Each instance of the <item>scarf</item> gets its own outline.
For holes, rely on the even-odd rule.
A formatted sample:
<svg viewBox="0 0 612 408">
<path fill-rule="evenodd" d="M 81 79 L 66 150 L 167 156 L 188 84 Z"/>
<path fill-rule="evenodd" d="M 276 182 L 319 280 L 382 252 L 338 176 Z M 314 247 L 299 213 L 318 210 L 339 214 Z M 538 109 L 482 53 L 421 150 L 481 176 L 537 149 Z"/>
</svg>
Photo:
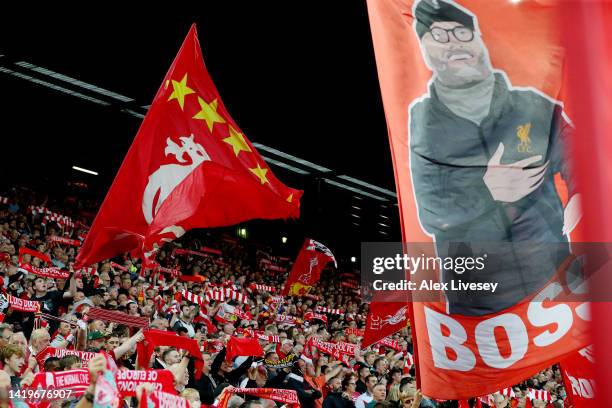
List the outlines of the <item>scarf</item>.
<svg viewBox="0 0 612 408">
<path fill-rule="evenodd" d="M 70 272 L 66 271 L 61 271 L 59 267 L 44 267 L 42 268 L 33 266 L 28 264 L 24 264 L 20 263 L 19 268 L 20 269 L 28 273 L 43 277 L 51 278 L 56 279 L 68 279 L 70 276 Z"/>
<path fill-rule="evenodd" d="M 174 387 L 174 377 L 171 371 L 167 370 L 156 370 L 148 369 L 146 370 L 119 370 L 116 375 L 116 380 L 119 391 L 123 397 L 136 396 L 136 389 L 139 384 L 153 384 L 157 390 L 172 394 L 176 394 Z"/>
<path fill-rule="evenodd" d="M 82 367 L 86 367 L 91 359 L 96 356 L 97 353 L 83 351 L 63 349 L 51 347 L 47 347 L 39 352 L 35 357 L 41 369 L 44 367 L 44 363 L 47 358 L 51 357 L 55 357 L 60 359 L 68 355 L 73 355 L 77 356 L 81 359 L 82 363 Z"/>
<path fill-rule="evenodd" d="M 284 358 L 275 363 L 269 360 L 264 360 L 264 364 L 267 368 L 278 369 L 287 368 L 292 367 L 297 359 L 296 355 L 292 353 L 288 355 Z"/>
<path fill-rule="evenodd" d="M 73 246 L 81 246 L 81 242 L 80 241 L 58 236 L 51 236 L 47 238 L 48 242 L 53 242 L 66 245 Z"/>
<path fill-rule="evenodd" d="M 24 299 L 18 298 L 7 293 L 6 299 L 12 309 L 23 312 L 40 312 L 41 308 L 40 302 Z M 3 295 L 0 295 L 0 299 L 1 299 Z"/>
<path fill-rule="evenodd" d="M 319 314 L 311 312 L 308 312 L 304 314 L 304 320 L 309 320 L 307 321 L 314 320 L 319 320 L 326 324 L 328 323 L 328 317 L 322 314 Z"/>
<path fill-rule="evenodd" d="M 252 290 L 263 291 L 271 292 L 272 293 L 276 291 L 276 288 L 272 286 L 265 285 L 253 283 L 248 287 Z"/>
<path fill-rule="evenodd" d="M 51 261 L 50 257 L 46 254 L 24 247 L 20 247 L 18 253 L 18 261 L 21 265 L 23 255 L 28 254 L 35 258 L 39 258 L 46 263 L 50 265 Z"/>
<path fill-rule="evenodd" d="M 183 397 L 178 396 L 174 393 L 170 393 L 162 391 L 157 390 L 147 394 L 146 390 L 143 390 L 142 395 L 140 399 L 138 407 L 141 408 L 165 408 L 169 407 L 178 408 L 189 408 L 190 406 L 187 400 Z"/>
<path fill-rule="evenodd" d="M 231 336 L 226 346 L 226 355 L 225 359 L 227 362 L 231 362 L 235 356 L 255 356 L 259 357 L 264 355 L 264 351 L 260 344 L 258 340 L 254 338 L 239 338 Z"/>
<path fill-rule="evenodd" d="M 357 336 L 358 337 L 363 337 L 364 335 L 364 329 L 352 328 L 346 328 L 344 331 L 345 335 L 348 335 L 346 336 L 353 334 Z"/>
<path fill-rule="evenodd" d="M 149 318 L 145 317 L 133 316 L 128 315 L 122 312 L 108 310 L 96 307 L 92 307 L 87 314 L 90 319 L 97 319 L 116 323 L 125 325 L 130 327 L 147 328 L 149 327 Z"/>
<path fill-rule="evenodd" d="M 229 386 L 224 389 L 222 394 L 221 394 L 217 408 L 227 408 L 231 396 L 235 394 L 244 394 L 264 399 L 268 399 L 290 405 L 291 407 L 296 408 L 300 406 L 296 390 L 264 388 L 237 388 Z"/>
<path fill-rule="evenodd" d="M 319 306 L 318 305 L 315 309 L 315 311 L 323 313 L 334 314 L 339 315 L 343 315 L 344 313 L 344 311 L 340 309 L 335 309 Z"/>
<path fill-rule="evenodd" d="M 144 332 L 145 341 L 137 343 L 138 365 L 141 367 L 148 367 L 150 359 L 156 346 L 172 346 L 178 349 L 186 350 L 195 360 L 194 366 L 195 370 L 194 376 L 196 380 L 201 377 L 203 365 L 203 361 L 199 346 L 196 340 L 183 337 L 177 335 L 173 332 L 150 329 Z"/>
</svg>

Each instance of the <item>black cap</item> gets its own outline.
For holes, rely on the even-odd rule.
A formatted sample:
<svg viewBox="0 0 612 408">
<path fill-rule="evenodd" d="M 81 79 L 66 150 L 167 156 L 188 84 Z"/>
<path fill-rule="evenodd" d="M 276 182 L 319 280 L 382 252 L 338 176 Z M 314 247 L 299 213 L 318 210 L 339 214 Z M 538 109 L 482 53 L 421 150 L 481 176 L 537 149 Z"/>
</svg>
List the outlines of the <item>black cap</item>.
<svg viewBox="0 0 612 408">
<path fill-rule="evenodd" d="M 436 22 L 457 22 L 470 29 L 474 30 L 474 17 L 455 5 L 442 0 L 421 0 L 418 4 L 415 10 L 416 28 L 417 33 L 420 39 L 428 32 L 432 24 Z"/>
</svg>

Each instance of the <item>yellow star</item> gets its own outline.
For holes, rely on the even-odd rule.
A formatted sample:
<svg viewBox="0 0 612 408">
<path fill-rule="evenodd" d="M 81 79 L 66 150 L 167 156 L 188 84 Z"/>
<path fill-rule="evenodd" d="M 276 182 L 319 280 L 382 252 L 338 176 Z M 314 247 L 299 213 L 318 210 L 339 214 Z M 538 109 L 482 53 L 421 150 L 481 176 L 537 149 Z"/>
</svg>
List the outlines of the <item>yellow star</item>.
<svg viewBox="0 0 612 408">
<path fill-rule="evenodd" d="M 256 168 L 249 168 L 249 170 L 259 178 L 262 185 L 266 183 L 267 182 L 269 182 L 266 177 L 266 173 L 268 172 L 268 168 L 261 168 L 258 163 Z"/>
<path fill-rule="evenodd" d="M 236 157 L 237 157 L 240 151 L 252 152 L 251 148 L 246 142 L 243 135 L 236 130 L 230 125 L 229 128 L 229 132 L 230 136 L 222 140 L 232 146 Z"/>
<path fill-rule="evenodd" d="M 225 119 L 220 115 L 217 112 L 218 101 L 215 98 L 211 103 L 206 103 L 202 98 L 198 97 L 198 102 L 201 107 L 201 111 L 196 114 L 193 118 L 198 119 L 205 120 L 210 132 L 213 130 L 214 123 L 226 123 Z"/>
<path fill-rule="evenodd" d="M 182 111 L 184 107 L 184 100 L 187 95 L 195 93 L 196 92 L 187 86 L 187 72 L 181 81 L 172 80 L 173 91 L 168 100 L 168 102 L 176 98 Z M 167 82 L 166 85 L 167 88 Z"/>
<path fill-rule="evenodd" d="M 293 193 L 291 193 L 286 200 L 288 203 L 292 203 L 293 197 Z"/>
</svg>

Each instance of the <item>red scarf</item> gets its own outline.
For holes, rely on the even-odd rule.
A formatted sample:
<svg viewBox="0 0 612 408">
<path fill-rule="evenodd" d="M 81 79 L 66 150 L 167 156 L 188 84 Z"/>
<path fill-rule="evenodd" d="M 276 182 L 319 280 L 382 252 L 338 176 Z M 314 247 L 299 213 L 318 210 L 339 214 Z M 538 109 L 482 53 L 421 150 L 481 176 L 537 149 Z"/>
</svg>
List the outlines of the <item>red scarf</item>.
<svg viewBox="0 0 612 408">
<path fill-rule="evenodd" d="M 251 329 L 248 329 L 244 331 L 245 336 L 257 338 L 257 339 L 265 341 L 267 343 L 280 343 L 280 337 L 277 335 L 267 335 L 262 331 L 255 331 Z"/>
<path fill-rule="evenodd" d="M 86 367 L 91 359 L 96 356 L 97 353 L 93 352 L 89 352 L 56 348 L 51 347 L 47 347 L 38 353 L 35 357 L 41 369 L 44 367 L 44 363 L 47 358 L 52 357 L 62 358 L 68 355 L 75 355 L 79 357 L 82 361 L 82 367 Z"/>
<path fill-rule="evenodd" d="M 264 351 L 260 344 L 258 339 L 252 338 L 239 338 L 231 336 L 229 341 L 226 347 L 226 361 L 232 361 L 234 357 L 239 356 L 264 356 Z"/>
<path fill-rule="evenodd" d="M 22 258 L 24 254 L 28 254 L 32 256 L 33 257 L 38 258 L 45 262 L 49 264 L 51 263 L 51 260 L 49 256 L 43 253 L 24 247 L 20 247 L 18 253 L 19 253 L 18 260 L 21 265 L 22 261 Z"/>
<path fill-rule="evenodd" d="M 19 267 L 27 272 L 38 276 L 56 279 L 68 279 L 70 276 L 70 272 L 66 271 L 61 271 L 59 267 L 45 267 L 41 268 L 32 266 L 32 265 L 20 263 Z"/>
<path fill-rule="evenodd" d="M 174 253 L 177 255 L 190 255 L 204 257 L 208 258 L 209 256 L 208 254 L 201 252 L 190 250 L 182 249 L 178 249 L 178 248 L 174 250 Z"/>
<path fill-rule="evenodd" d="M 204 246 L 200 248 L 200 251 L 207 253 L 213 254 L 221 256 L 222 255 L 222 251 L 217 249 L 215 249 L 208 247 Z"/>
<path fill-rule="evenodd" d="M 264 291 L 270 292 L 272 293 L 276 291 L 276 288 L 272 286 L 265 285 L 253 283 L 251 283 L 249 287 L 251 290 Z"/>
<path fill-rule="evenodd" d="M 24 299 L 18 298 L 11 295 L 7 293 L 6 297 L 12 309 L 23 312 L 38 312 L 41 310 L 41 306 L 40 302 Z"/>
<path fill-rule="evenodd" d="M 180 408 L 189 408 L 190 406 L 187 400 L 183 397 L 178 396 L 167 392 L 157 390 L 150 393 L 147 393 L 144 389 L 139 403 L 139 408 L 163 408 L 167 407 Z"/>
<path fill-rule="evenodd" d="M 327 324 L 328 322 L 327 316 L 321 314 L 310 312 L 308 312 L 304 314 L 304 319 L 309 321 L 312 320 L 319 320 Z"/>
<path fill-rule="evenodd" d="M 167 370 L 119 370 L 115 376 L 118 389 L 122 396 L 125 397 L 136 396 L 136 387 L 141 384 L 149 383 L 154 385 L 156 390 L 172 394 L 176 394 L 176 391 L 174 387 L 174 377 L 171 371 Z"/>
<path fill-rule="evenodd" d="M 344 331 L 345 335 L 348 335 L 346 336 L 353 334 L 357 336 L 358 337 L 363 337 L 364 335 L 364 329 L 352 328 L 346 328 Z"/>
<path fill-rule="evenodd" d="M 132 327 L 145 328 L 149 327 L 149 318 L 145 317 L 133 316 L 128 315 L 122 312 L 108 310 L 100 308 L 93 307 L 89 309 L 87 314 L 90 320 L 95 319 L 117 323 Z"/>
<path fill-rule="evenodd" d="M 396 351 L 396 352 L 401 350 L 401 346 L 400 346 L 398 341 L 389 339 L 390 338 L 386 337 L 379 341 L 378 343 L 387 347 L 391 348 Z"/>
<path fill-rule="evenodd" d="M 80 241 L 58 236 L 51 236 L 46 239 L 50 242 L 56 242 L 60 244 L 63 244 L 73 246 L 81 246 L 81 242 Z"/>
<path fill-rule="evenodd" d="M 122 266 L 114 262 L 110 262 L 110 267 L 118 269 L 124 272 L 126 272 L 128 271 L 128 267 Z"/>
<path fill-rule="evenodd" d="M 48 372 L 40 372 L 35 374 L 32 383 L 28 388 L 56 389 L 69 390 L 72 392 L 71 396 L 78 397 L 82 396 L 88 387 L 90 382 L 89 371 L 86 369 L 75 369 L 75 370 Z"/>
<path fill-rule="evenodd" d="M 218 403 L 217 408 L 227 408 L 229 400 L 233 394 L 245 394 L 265 399 L 268 399 L 290 405 L 291 407 L 296 408 L 300 406 L 296 390 L 264 388 L 237 388 L 229 386 L 224 389 Z"/>
<path fill-rule="evenodd" d="M 155 347 L 160 346 L 172 346 L 178 349 L 187 350 L 191 356 L 195 358 L 195 378 L 200 379 L 203 367 L 203 361 L 199 346 L 196 340 L 190 339 L 177 335 L 173 332 L 157 330 L 148 330 L 144 332 L 145 341 L 137 343 L 138 365 L 141 367 L 148 367 L 150 358 L 154 351 Z"/>
</svg>

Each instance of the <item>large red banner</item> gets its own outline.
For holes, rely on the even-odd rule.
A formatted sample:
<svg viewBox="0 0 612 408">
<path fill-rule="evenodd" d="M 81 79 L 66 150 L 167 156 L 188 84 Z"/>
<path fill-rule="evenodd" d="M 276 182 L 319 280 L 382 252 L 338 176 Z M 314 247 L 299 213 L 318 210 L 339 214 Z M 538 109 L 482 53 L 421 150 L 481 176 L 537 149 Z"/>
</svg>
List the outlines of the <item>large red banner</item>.
<svg viewBox="0 0 612 408">
<path fill-rule="evenodd" d="M 409 312 L 413 330 L 418 380 L 424 395 L 441 399 L 463 399 L 488 394 L 515 384 L 589 344 L 587 304 L 560 294 L 574 294 L 563 275 L 582 268 L 570 253 L 569 237 L 580 219 L 579 198 L 566 148 L 573 135 L 573 126 L 561 103 L 564 92 L 563 52 L 558 10 L 542 1 L 523 2 L 464 0 L 368 0 L 369 16 L 394 165 L 404 242 L 431 243 L 429 255 L 457 260 L 462 257 L 486 257 L 485 268 L 476 274 L 440 267 L 427 277 L 452 287 L 459 276 L 464 283 L 498 282 L 498 291 L 481 291 L 476 294 L 439 288 L 438 295 L 412 301 Z M 418 273 L 411 278 L 419 281 Z"/>
<path fill-rule="evenodd" d="M 571 405 L 575 408 L 588 408 L 593 406 L 594 402 L 596 388 L 594 379 L 595 373 L 594 357 L 592 347 L 593 346 L 589 346 L 562 361 L 560 365 L 566 392 Z"/>
</svg>

